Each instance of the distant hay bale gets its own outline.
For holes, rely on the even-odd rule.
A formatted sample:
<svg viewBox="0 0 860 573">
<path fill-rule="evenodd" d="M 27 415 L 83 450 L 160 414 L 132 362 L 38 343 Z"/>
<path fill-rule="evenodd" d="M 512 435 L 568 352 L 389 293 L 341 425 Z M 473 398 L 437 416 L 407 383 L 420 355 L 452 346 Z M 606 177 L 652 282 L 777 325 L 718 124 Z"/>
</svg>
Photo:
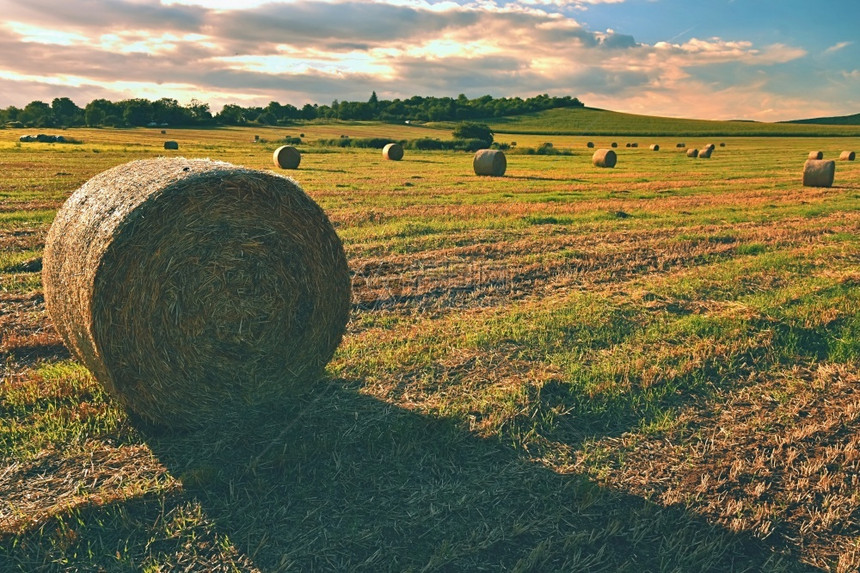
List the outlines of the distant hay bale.
<svg viewBox="0 0 860 573">
<path fill-rule="evenodd" d="M 700 150 L 698 154 L 698 158 L 710 158 L 713 151 L 713 147 L 711 146 L 706 146 L 706 147 Z"/>
<path fill-rule="evenodd" d="M 178 142 L 174 141 L 165 141 L 162 147 L 166 150 L 178 150 L 179 147 Z"/>
<path fill-rule="evenodd" d="M 802 182 L 804 187 L 831 187 L 833 183 L 835 174 L 835 161 L 829 160 L 807 159 L 804 165 Z"/>
<path fill-rule="evenodd" d="M 659 148 L 659 144 L 653 144 L 648 148 L 652 151 L 659 151 L 660 147 Z"/>
<path fill-rule="evenodd" d="M 483 149 L 477 151 L 473 160 L 473 167 L 475 174 L 479 175 L 498 176 L 503 176 L 506 170 L 506 159 L 504 154 L 501 150 Z"/>
<path fill-rule="evenodd" d="M 297 169 L 301 160 L 301 154 L 295 147 L 289 146 L 281 146 L 274 151 L 273 155 L 273 159 L 275 166 L 284 169 Z"/>
<path fill-rule="evenodd" d="M 716 146 L 713 144 L 708 144 L 703 147 L 702 151 L 706 150 L 710 150 L 712 152 L 714 151 Z"/>
<path fill-rule="evenodd" d="M 854 161 L 855 159 L 855 152 L 853 151 L 846 151 L 841 151 L 839 159 L 843 161 Z"/>
<path fill-rule="evenodd" d="M 824 155 L 822 151 L 810 151 L 808 155 L 808 159 L 816 160 L 820 160 L 823 159 Z"/>
<path fill-rule="evenodd" d="M 389 160 L 398 161 L 402 159 L 404 155 L 404 151 L 402 146 L 397 143 L 389 143 L 383 147 L 382 154 L 385 159 Z"/>
<path fill-rule="evenodd" d="M 692 158 L 697 158 L 699 154 L 699 150 L 695 148 L 688 148 L 686 152 L 686 156 Z"/>
<path fill-rule="evenodd" d="M 625 146 L 628 148 L 632 147 L 631 146 L 631 143 L 627 142 Z"/>
<path fill-rule="evenodd" d="M 617 142 L 612 142 L 610 146 L 613 148 L 617 148 L 618 145 Z"/>
<path fill-rule="evenodd" d="M 142 420 L 173 427 L 198 427 L 249 407 L 287 401 L 298 392 L 310 390 L 341 341 L 351 306 L 351 282 L 343 247 L 325 213 L 293 180 L 279 175 L 203 159 L 161 158 L 126 163 L 95 176 L 73 193 L 54 219 L 46 240 L 42 274 L 47 310 L 67 346 L 117 400 Z"/>
<path fill-rule="evenodd" d="M 636 148 L 638 148 L 638 144 L 637 142 L 633 142 L 632 144 L 631 142 L 631 147 Z"/>
<path fill-rule="evenodd" d="M 684 148 L 686 147 L 685 143 L 680 142 L 676 144 L 676 148 Z"/>
<path fill-rule="evenodd" d="M 722 142 L 718 145 L 721 147 L 725 147 L 726 145 L 726 143 L 724 142 Z"/>
<path fill-rule="evenodd" d="M 612 149 L 597 149 L 592 157 L 592 162 L 594 166 L 608 168 L 613 168 L 617 162 L 617 155 Z"/>
<path fill-rule="evenodd" d="M 159 133 L 164 134 L 168 133 L 166 131 L 166 130 L 160 130 L 162 131 Z"/>
<path fill-rule="evenodd" d="M 595 143 L 590 141 L 586 143 L 586 147 L 589 148 L 594 148 Z"/>
</svg>

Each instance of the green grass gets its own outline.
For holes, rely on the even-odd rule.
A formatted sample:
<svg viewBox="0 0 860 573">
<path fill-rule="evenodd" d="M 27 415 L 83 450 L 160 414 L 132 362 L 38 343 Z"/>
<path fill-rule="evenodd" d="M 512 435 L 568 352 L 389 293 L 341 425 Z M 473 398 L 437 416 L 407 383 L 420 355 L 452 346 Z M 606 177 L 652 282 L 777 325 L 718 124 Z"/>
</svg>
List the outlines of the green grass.
<svg viewBox="0 0 860 573">
<path fill-rule="evenodd" d="M 800 171 L 809 149 L 823 149 L 827 158 L 860 142 L 836 128 L 810 126 L 809 137 L 774 136 L 782 127 L 738 124 L 745 129 L 774 129 L 765 136 L 741 136 L 735 125 L 633 117 L 587 109 L 543 114 L 495 125 L 498 140 L 534 147 L 548 140 L 570 156 L 509 155 L 506 177 L 475 177 L 469 153 L 409 151 L 401 162 L 384 161 L 378 150 L 317 148 L 316 138 L 449 136 L 444 130 L 401 125 L 316 123 L 280 128 L 204 130 L 70 130 L 81 146 L 14 145 L 19 130 L 0 130 L 0 305 L 0 570 L 240 570 L 791 571 L 856 569 L 859 452 L 860 282 L 860 163 L 838 162 L 834 188 L 801 188 Z M 271 170 L 276 139 L 305 133 L 301 169 L 289 173 L 326 210 L 344 243 L 353 275 L 354 308 L 348 331 L 323 380 L 309 393 L 263 412 L 241 412 L 215 427 L 178 434 L 160 432 L 134 422 L 63 348 L 46 314 L 38 265 L 47 228 L 66 195 L 97 172 L 133 159 L 163 155 L 164 138 L 180 141 L 179 153 Z M 613 170 L 592 167 L 587 123 L 619 140 L 619 163 Z M 710 160 L 691 160 L 673 144 L 681 132 L 688 146 L 702 145 L 714 134 L 726 135 Z M 555 126 L 565 136 L 537 133 Z"/>
<path fill-rule="evenodd" d="M 550 110 L 490 121 L 490 125 L 496 133 L 511 134 L 617 136 L 660 136 L 677 138 L 670 144 L 673 148 L 676 142 L 690 143 L 679 138 L 711 136 L 738 137 L 755 137 L 759 136 L 790 137 L 827 136 L 839 135 L 857 137 L 860 133 L 860 128 L 856 125 L 836 126 L 783 123 L 765 123 L 738 121 L 718 121 L 672 118 L 629 114 L 591 108 L 551 109 Z M 661 144 L 661 148 L 665 151 L 669 148 Z"/>
</svg>

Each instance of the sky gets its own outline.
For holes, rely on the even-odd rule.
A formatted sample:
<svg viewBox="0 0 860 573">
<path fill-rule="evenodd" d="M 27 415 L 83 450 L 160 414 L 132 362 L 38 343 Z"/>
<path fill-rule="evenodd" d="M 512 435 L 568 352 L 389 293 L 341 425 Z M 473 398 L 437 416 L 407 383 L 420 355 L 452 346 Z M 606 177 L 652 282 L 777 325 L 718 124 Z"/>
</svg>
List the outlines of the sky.
<svg viewBox="0 0 860 573">
<path fill-rule="evenodd" d="M 330 104 L 333 100 L 366 101 L 374 90 L 380 100 L 415 96 L 530 97 L 540 94 L 577 97 L 588 106 L 623 112 L 686 118 L 774 121 L 860 113 L 860 0 L 261 0 L 0 0 L 0 109 L 67 96 L 82 108 L 93 99 L 172 98 L 185 106 L 195 99 L 209 104 L 214 113 L 230 103 L 246 106 L 265 105 L 271 101 L 300 107 L 306 103 Z"/>
</svg>

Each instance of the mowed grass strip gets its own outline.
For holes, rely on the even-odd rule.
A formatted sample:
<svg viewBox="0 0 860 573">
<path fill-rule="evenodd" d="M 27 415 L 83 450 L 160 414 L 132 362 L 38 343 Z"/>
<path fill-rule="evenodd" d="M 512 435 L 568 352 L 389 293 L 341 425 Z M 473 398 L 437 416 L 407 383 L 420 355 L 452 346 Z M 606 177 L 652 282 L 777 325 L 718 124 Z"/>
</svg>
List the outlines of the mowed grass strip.
<svg viewBox="0 0 860 573">
<path fill-rule="evenodd" d="M 58 347 L 41 299 L 38 272 L 20 270 L 40 252 L 55 203 L 103 167 L 163 153 L 163 135 L 145 130 L 80 130 L 78 149 L 2 147 L 3 157 L 50 154 L 54 173 L 37 182 L 49 196 L 18 180 L 26 169 L 0 176 L 8 218 L 1 228 L 3 282 L 28 280 L 1 293 L 0 560 L 19 570 L 101 567 L 106 569 L 339 570 L 802 570 L 856 568 L 855 410 L 858 357 L 858 258 L 860 170 L 840 162 L 834 189 L 800 188 L 799 171 L 810 144 L 806 139 L 733 138 L 700 163 L 672 151 L 619 150 L 619 164 L 612 173 L 590 169 L 589 156 L 510 156 L 506 178 L 474 178 L 469 154 L 408 151 L 402 162 L 385 162 L 377 150 L 303 148 L 302 168 L 291 174 L 326 209 L 344 240 L 353 272 L 354 308 L 350 330 L 325 379 L 309 396 L 199 432 L 165 435 L 131 423 L 91 377 Z M 254 133 L 273 142 L 280 128 L 168 131 L 182 152 L 270 170 L 271 144 L 252 143 Z M 374 137 L 373 125 L 290 126 L 286 135 L 346 132 Z M 813 148 L 851 147 L 843 138 L 831 138 Z M 576 150 L 577 136 L 552 142 Z"/>
</svg>

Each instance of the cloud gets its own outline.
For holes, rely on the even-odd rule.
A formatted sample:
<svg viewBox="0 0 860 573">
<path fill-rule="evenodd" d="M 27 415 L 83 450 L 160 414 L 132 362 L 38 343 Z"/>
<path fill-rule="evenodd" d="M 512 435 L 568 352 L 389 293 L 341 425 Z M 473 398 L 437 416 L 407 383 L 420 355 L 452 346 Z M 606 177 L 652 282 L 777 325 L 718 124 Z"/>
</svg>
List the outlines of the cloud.
<svg viewBox="0 0 860 573">
<path fill-rule="evenodd" d="M 613 30 L 593 32 L 558 6 L 581 8 L 623 0 L 530 0 L 506 3 L 490 0 L 467 0 L 464 4 L 418 0 L 379 2 L 305 0 L 243 4 L 206 0 L 162 2 L 155 0 L 6 0 L 5 22 L 0 24 L 0 93 L 18 106 L 32 100 L 33 94 L 80 95 L 121 99 L 129 97 L 173 97 L 184 102 L 193 97 L 209 102 L 215 110 L 227 102 L 327 103 L 334 99 L 366 99 L 372 90 L 385 98 L 453 94 L 508 96 L 550 93 L 575 95 L 587 104 L 621 110 L 669 115 L 708 114 L 736 117 L 763 109 L 754 94 L 770 95 L 757 73 L 775 66 L 803 61 L 807 51 L 784 43 L 759 46 L 752 41 L 693 38 L 683 43 L 661 42 L 650 45 Z M 702 90 L 736 96 L 750 107 L 715 107 L 685 95 Z M 679 97 L 691 106 L 688 110 L 678 105 Z"/>
<path fill-rule="evenodd" d="M 850 41 L 843 41 L 831 46 L 825 50 L 825 53 L 832 53 L 840 51 L 854 44 L 854 42 Z"/>
</svg>

